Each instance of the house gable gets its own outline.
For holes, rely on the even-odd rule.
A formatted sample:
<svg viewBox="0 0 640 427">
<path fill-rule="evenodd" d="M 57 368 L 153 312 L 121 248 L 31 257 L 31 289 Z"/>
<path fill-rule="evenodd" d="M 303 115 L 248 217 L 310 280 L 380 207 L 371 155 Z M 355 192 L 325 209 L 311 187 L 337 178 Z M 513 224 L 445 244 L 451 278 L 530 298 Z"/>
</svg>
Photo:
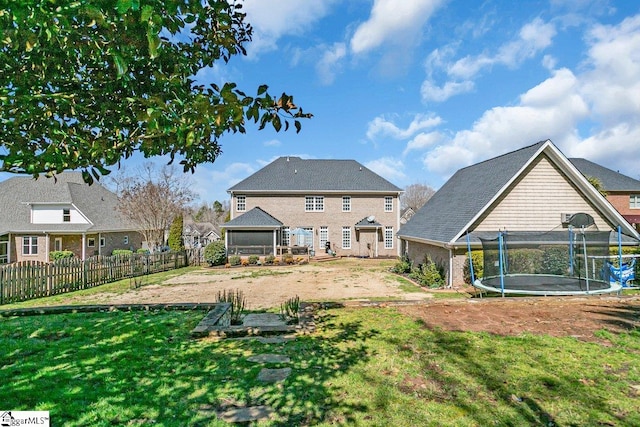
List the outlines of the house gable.
<svg viewBox="0 0 640 427">
<path fill-rule="evenodd" d="M 545 154 L 536 159 L 497 201 L 485 213 L 478 223 L 473 227 L 474 231 L 494 231 L 498 230 L 521 231 L 547 231 L 559 227 L 562 222 L 562 215 L 583 212 L 591 215 L 599 229 L 610 229 L 609 225 L 598 209 L 590 202 Z"/>
</svg>

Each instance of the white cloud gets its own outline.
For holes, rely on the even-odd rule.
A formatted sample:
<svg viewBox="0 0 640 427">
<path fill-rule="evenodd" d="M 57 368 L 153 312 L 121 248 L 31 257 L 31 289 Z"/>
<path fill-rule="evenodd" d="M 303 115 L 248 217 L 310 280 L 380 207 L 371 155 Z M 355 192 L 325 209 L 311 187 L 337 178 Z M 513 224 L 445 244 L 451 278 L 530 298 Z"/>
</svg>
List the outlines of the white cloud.
<svg viewBox="0 0 640 427">
<path fill-rule="evenodd" d="M 406 182 L 407 178 L 406 174 L 403 172 L 404 168 L 404 165 L 402 161 L 389 157 L 384 157 L 382 158 L 365 163 L 365 166 L 386 179 L 393 183 L 399 182 L 401 183 Z"/>
<path fill-rule="evenodd" d="M 483 69 L 498 64 L 504 65 L 511 68 L 517 67 L 525 60 L 531 58 L 541 51 L 551 45 L 553 37 L 557 34 L 554 24 L 550 23 L 544 23 L 540 18 L 536 18 L 531 22 L 526 24 L 521 28 L 518 38 L 501 46 L 494 55 L 484 54 L 476 56 L 468 56 L 457 61 L 448 68 L 447 72 L 451 77 L 459 79 L 470 79 L 474 77 Z"/>
<path fill-rule="evenodd" d="M 303 1 L 295 0 L 243 0 L 243 10 L 247 15 L 247 20 L 254 29 L 252 42 L 247 46 L 248 56 L 253 57 L 263 53 L 277 49 L 277 42 L 284 35 L 301 35 L 306 30 L 329 13 L 330 8 L 337 0 L 307 0 Z"/>
<path fill-rule="evenodd" d="M 423 26 L 438 8 L 443 4 L 443 0 L 375 0 L 368 20 L 358 26 L 350 42 L 350 48 L 356 54 L 364 53 L 379 47 L 384 44 L 390 42 L 394 44 L 405 44 L 405 49 L 407 40 L 411 40 L 421 33 Z"/>
<path fill-rule="evenodd" d="M 264 142 L 263 145 L 267 147 L 278 147 L 282 145 L 281 141 L 276 139 L 272 139 Z"/>
<path fill-rule="evenodd" d="M 223 170 L 213 169 L 211 165 L 200 165 L 192 176 L 193 182 L 192 190 L 197 193 L 201 201 L 212 202 L 215 200 L 223 201 L 229 198 L 226 190 L 255 172 L 256 169 L 247 163 L 236 162 L 228 165 Z"/>
<path fill-rule="evenodd" d="M 459 82 L 455 81 L 449 81 L 440 87 L 435 84 L 431 81 L 425 80 L 422 84 L 420 92 L 423 101 L 427 102 L 431 101 L 442 102 L 456 95 L 473 91 L 475 87 L 475 84 L 469 80 Z"/>
<path fill-rule="evenodd" d="M 417 114 L 413 119 L 406 129 L 401 129 L 394 123 L 380 116 L 369 122 L 367 132 L 366 134 L 368 139 L 373 139 L 379 136 L 388 136 L 397 139 L 406 139 L 411 137 L 420 131 L 434 127 L 442 123 L 442 119 L 436 115 L 430 114 Z"/>
<path fill-rule="evenodd" d="M 322 84 L 329 85 L 333 83 L 336 75 L 341 69 L 341 61 L 346 55 L 346 45 L 343 43 L 334 43 L 333 45 L 325 50 L 320 60 L 316 65 L 316 70 Z"/>
<path fill-rule="evenodd" d="M 408 142 L 406 147 L 403 152 L 403 156 L 406 156 L 409 152 L 413 150 L 422 151 L 427 148 L 433 146 L 437 144 L 444 139 L 444 135 L 439 132 L 430 132 L 428 133 L 420 133 L 413 138 Z"/>
</svg>

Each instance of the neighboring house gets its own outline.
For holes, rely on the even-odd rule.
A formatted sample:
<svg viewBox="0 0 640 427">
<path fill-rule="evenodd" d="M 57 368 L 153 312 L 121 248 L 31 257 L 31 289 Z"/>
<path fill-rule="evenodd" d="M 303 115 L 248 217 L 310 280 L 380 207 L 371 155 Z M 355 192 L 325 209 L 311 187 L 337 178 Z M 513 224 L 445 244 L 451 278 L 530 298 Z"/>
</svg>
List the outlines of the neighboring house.
<svg viewBox="0 0 640 427">
<path fill-rule="evenodd" d="M 569 159 L 576 168 L 584 175 L 588 178 L 591 177 L 595 178 L 602 184 L 602 190 L 606 192 L 606 198 L 627 221 L 633 225 L 637 230 L 640 229 L 640 181 L 582 158 L 574 158 Z"/>
<path fill-rule="evenodd" d="M 220 232 L 214 224 L 210 222 L 197 222 L 191 219 L 185 219 L 183 227 L 183 236 L 185 248 L 189 249 L 192 248 L 206 247 L 209 243 L 220 240 Z"/>
<path fill-rule="evenodd" d="M 400 212 L 399 196 L 402 190 L 354 160 L 328 160 L 304 159 L 297 157 L 280 157 L 255 173 L 227 190 L 231 196 L 231 220 L 221 226 L 226 230 L 225 240 L 229 253 L 276 253 L 278 247 L 304 246 L 315 252 L 325 252 L 328 247 L 339 255 L 377 257 L 399 255 L 395 233 L 399 230 Z"/>
<path fill-rule="evenodd" d="M 116 210 L 117 196 L 97 182 L 90 186 L 83 182 L 81 172 L 64 172 L 53 178 L 47 178 L 43 176 L 36 180 L 28 176 L 14 177 L 0 183 L 0 263 L 5 263 L 29 260 L 48 261 L 50 251 L 69 250 L 82 259 L 96 255 L 110 255 L 114 249 L 139 249 L 142 244 L 142 237 Z"/>
<path fill-rule="evenodd" d="M 408 207 L 401 211 L 400 222 L 402 224 L 406 224 L 411 218 L 415 213 L 415 209 L 412 208 L 412 207 Z"/>
<path fill-rule="evenodd" d="M 618 211 L 600 194 L 580 171 L 565 157 L 551 141 L 547 140 L 459 170 L 432 197 L 398 232 L 402 245 L 402 251 L 407 254 L 414 263 L 422 263 L 426 255 L 446 269 L 448 285 L 461 285 L 463 281 L 463 267 L 467 260 L 466 233 L 496 235 L 500 230 L 517 231 L 548 231 L 564 227 L 562 223 L 572 214 L 582 212 L 592 215 L 599 230 L 616 229 L 620 224 L 623 233 L 637 240 L 640 236 Z M 474 238 L 471 243 L 476 249 L 480 247 L 479 241 Z"/>
</svg>

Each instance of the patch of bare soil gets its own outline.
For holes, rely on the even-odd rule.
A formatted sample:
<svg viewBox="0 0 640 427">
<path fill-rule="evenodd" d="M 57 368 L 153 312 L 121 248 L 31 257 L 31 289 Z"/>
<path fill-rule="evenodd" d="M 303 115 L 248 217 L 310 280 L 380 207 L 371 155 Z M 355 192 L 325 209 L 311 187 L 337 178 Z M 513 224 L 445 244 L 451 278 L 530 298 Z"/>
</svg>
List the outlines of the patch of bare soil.
<svg viewBox="0 0 640 427">
<path fill-rule="evenodd" d="M 640 326 L 640 296 L 591 296 L 587 297 L 574 297 L 506 298 L 495 298 L 475 299 L 455 301 L 435 300 L 423 305 L 404 306 L 397 308 L 400 312 L 422 321 L 426 327 L 454 331 L 465 331 L 486 332 L 501 335 L 517 335 L 525 332 L 535 334 L 546 334 L 559 337 L 570 336 L 587 341 L 601 341 L 595 337 L 594 332 L 605 329 L 617 333 L 631 330 Z"/>
<path fill-rule="evenodd" d="M 407 292 L 402 290 L 396 276 L 388 271 L 394 261 L 382 261 L 373 259 L 348 258 L 327 262 L 288 266 L 252 266 L 232 268 L 206 268 L 171 278 L 161 284 L 143 286 L 120 295 L 106 294 L 100 295 L 100 303 L 111 304 L 136 303 L 199 302 L 215 302 L 219 291 L 240 289 L 247 299 L 247 309 L 254 310 L 278 307 L 288 299 L 297 296 L 304 301 L 319 301 L 387 299 L 420 300 L 430 298 L 433 294 L 416 289 L 417 292 Z"/>
</svg>

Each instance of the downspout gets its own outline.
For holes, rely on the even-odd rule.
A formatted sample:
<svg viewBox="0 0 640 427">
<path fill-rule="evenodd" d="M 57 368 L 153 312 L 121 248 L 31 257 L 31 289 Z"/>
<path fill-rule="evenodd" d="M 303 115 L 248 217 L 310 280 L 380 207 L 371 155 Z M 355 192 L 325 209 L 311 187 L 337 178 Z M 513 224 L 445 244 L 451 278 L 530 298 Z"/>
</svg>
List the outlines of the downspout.
<svg viewBox="0 0 640 427">
<path fill-rule="evenodd" d="M 47 262 L 49 260 L 50 248 L 49 249 L 50 241 L 50 234 L 45 231 L 42 232 L 45 234 L 45 262 Z"/>
<path fill-rule="evenodd" d="M 275 257 L 277 245 L 277 229 L 274 229 L 273 232 L 273 252 L 272 252 Z M 225 240 L 225 244 L 226 246 L 226 242 Z M 226 232 L 225 235 L 226 236 Z M 226 241 L 226 237 L 225 238 Z"/>
<path fill-rule="evenodd" d="M 449 247 L 449 272 L 448 277 L 449 275 L 448 282 L 448 288 L 452 288 L 453 286 L 453 275 L 454 267 L 453 269 L 454 252 L 454 248 Z"/>
</svg>

